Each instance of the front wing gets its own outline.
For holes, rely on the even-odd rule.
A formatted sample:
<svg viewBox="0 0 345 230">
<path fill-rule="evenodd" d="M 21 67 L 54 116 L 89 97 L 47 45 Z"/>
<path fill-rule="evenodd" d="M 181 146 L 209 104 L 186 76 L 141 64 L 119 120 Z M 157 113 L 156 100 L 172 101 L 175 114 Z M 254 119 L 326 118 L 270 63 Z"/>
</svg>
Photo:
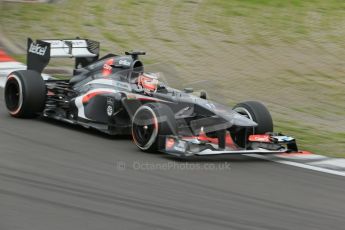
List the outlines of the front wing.
<svg viewBox="0 0 345 230">
<path fill-rule="evenodd" d="M 226 144 L 225 148 L 219 148 L 218 142 L 218 138 L 210 138 L 205 135 L 201 135 L 196 137 L 180 137 L 171 135 L 169 136 L 161 136 L 162 146 L 161 152 L 180 157 L 186 157 L 195 155 L 198 156 L 223 155 L 228 154 L 272 154 L 285 153 L 298 152 L 297 144 L 294 138 L 280 134 L 274 133 L 270 133 L 262 135 L 253 135 L 249 136 L 248 141 L 245 148 L 238 147 L 233 141 L 229 133 L 226 133 Z"/>
</svg>

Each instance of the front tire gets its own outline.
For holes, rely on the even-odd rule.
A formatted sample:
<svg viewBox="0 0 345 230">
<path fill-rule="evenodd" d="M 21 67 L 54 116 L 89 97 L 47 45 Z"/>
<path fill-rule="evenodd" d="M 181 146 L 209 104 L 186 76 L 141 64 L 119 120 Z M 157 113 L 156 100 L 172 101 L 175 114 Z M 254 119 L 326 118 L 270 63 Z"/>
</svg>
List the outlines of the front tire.
<svg viewBox="0 0 345 230">
<path fill-rule="evenodd" d="M 154 152 L 160 149 L 159 140 L 159 135 L 170 135 L 176 133 L 176 122 L 173 111 L 165 104 L 155 103 L 148 103 L 139 107 L 133 117 L 132 124 L 132 134 L 133 140 L 137 147 L 143 151 L 150 152 Z"/>
<path fill-rule="evenodd" d="M 273 121 L 269 111 L 268 110 L 265 105 L 260 102 L 256 101 L 247 101 L 238 104 L 234 106 L 233 110 L 246 117 L 256 122 L 258 126 L 251 128 L 242 128 L 240 127 L 236 130 L 232 130 L 232 137 L 234 141 L 237 145 L 244 148 L 247 141 L 249 135 L 256 134 L 264 134 L 268 132 L 273 132 Z"/>
<path fill-rule="evenodd" d="M 46 88 L 45 83 L 40 74 L 34 71 L 30 70 L 13 71 L 7 78 L 4 91 L 5 103 L 8 110 L 11 116 L 21 118 L 32 118 L 36 116 L 43 111 L 45 103 L 46 93 Z"/>
</svg>

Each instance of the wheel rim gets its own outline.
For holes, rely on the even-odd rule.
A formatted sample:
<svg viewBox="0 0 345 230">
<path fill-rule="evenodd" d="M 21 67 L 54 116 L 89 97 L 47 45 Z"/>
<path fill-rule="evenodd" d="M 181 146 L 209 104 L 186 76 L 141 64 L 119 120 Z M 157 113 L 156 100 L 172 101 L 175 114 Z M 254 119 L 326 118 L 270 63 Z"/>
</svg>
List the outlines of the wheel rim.
<svg viewBox="0 0 345 230">
<path fill-rule="evenodd" d="M 22 90 L 22 86 L 20 80 L 14 75 L 10 75 L 6 83 L 5 94 L 5 99 L 6 105 L 10 113 L 10 114 L 15 115 L 19 112 L 22 106 L 23 101 Z"/>
<path fill-rule="evenodd" d="M 158 134 L 158 121 L 156 116 L 154 112 L 151 108 L 147 106 L 142 106 L 144 107 L 139 108 L 137 112 L 135 114 L 133 120 L 132 129 L 132 133 L 133 139 L 135 143 L 140 149 L 145 150 L 149 149 L 155 141 Z"/>
</svg>

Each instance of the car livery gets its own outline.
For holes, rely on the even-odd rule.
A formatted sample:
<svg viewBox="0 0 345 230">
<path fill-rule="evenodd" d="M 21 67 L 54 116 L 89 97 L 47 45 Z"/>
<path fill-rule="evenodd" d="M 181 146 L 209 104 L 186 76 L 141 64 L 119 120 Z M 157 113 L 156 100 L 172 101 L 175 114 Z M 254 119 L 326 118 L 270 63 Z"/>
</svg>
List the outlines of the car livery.
<svg viewBox="0 0 345 230">
<path fill-rule="evenodd" d="M 145 72 L 143 63 L 138 58 L 146 52 L 135 51 L 127 52 L 123 55 L 109 54 L 99 59 L 99 42 L 76 38 L 78 39 L 48 40 L 50 39 L 36 40 L 28 39 L 27 60 L 27 70 L 14 71 L 8 75 L 4 91 L 6 106 L 11 116 L 16 117 L 32 117 L 41 116 L 95 129 L 110 135 L 131 135 L 136 146 L 143 151 L 159 151 L 181 157 L 196 155 L 208 155 L 254 153 L 276 153 L 297 152 L 298 149 L 294 138 L 273 132 L 273 122 L 270 114 L 266 107 L 260 102 L 250 101 L 240 103 L 231 108 L 208 99 L 205 91 L 196 96 L 191 89 L 173 89 L 160 80 L 159 73 Z M 41 73 L 53 57 L 75 57 L 75 67 L 69 80 L 50 79 L 44 80 Z"/>
</svg>

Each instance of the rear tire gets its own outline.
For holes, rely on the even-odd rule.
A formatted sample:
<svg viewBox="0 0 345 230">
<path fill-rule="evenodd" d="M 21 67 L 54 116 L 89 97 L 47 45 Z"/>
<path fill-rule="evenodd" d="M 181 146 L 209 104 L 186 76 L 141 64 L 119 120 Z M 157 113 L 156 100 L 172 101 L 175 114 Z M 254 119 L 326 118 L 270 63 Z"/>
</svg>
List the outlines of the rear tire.
<svg viewBox="0 0 345 230">
<path fill-rule="evenodd" d="M 5 86 L 4 94 L 6 106 L 11 116 L 21 118 L 32 118 L 36 116 L 43 111 L 45 105 L 46 93 L 46 88 L 45 83 L 43 79 L 40 74 L 34 71 L 30 70 L 13 71 L 7 78 Z"/>
<path fill-rule="evenodd" d="M 244 128 L 236 131 L 232 130 L 232 137 L 235 143 L 241 147 L 245 147 L 245 143 L 246 143 L 249 135 L 256 134 L 264 134 L 268 132 L 273 132 L 273 123 L 272 118 L 268 110 L 265 105 L 260 102 L 256 101 L 247 101 L 238 104 L 234 106 L 233 110 L 237 112 L 242 115 L 243 115 L 256 122 L 258 125 L 257 127 L 249 128 Z"/>
<path fill-rule="evenodd" d="M 158 103 L 148 103 L 139 107 L 133 117 L 132 126 L 132 134 L 133 140 L 137 147 L 143 151 L 150 152 L 154 152 L 160 149 L 159 135 L 171 135 L 176 133 L 176 121 L 173 112 L 167 105 Z"/>
</svg>

